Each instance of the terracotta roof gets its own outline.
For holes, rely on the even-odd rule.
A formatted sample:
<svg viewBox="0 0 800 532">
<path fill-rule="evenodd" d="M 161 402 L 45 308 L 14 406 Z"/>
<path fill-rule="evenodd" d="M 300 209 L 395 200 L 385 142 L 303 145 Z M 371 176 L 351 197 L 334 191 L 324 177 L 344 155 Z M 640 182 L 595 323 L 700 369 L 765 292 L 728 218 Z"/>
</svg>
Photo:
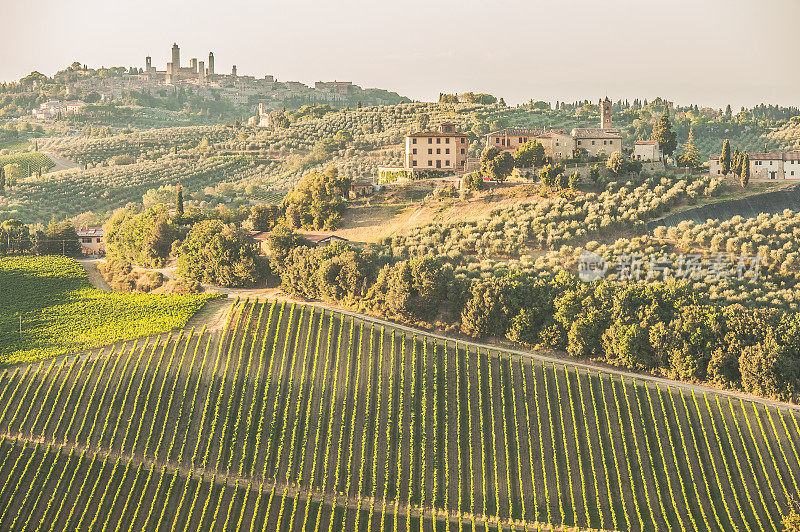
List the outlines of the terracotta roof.
<svg viewBox="0 0 800 532">
<path fill-rule="evenodd" d="M 303 232 L 298 232 L 298 234 L 302 236 L 308 240 L 314 243 L 318 243 L 325 240 L 332 239 L 347 241 L 348 239 L 339 236 L 331 233 Z"/>
<path fill-rule="evenodd" d="M 489 133 L 487 136 L 491 137 L 496 136 L 539 136 L 547 131 L 539 129 L 515 128 L 508 128 Z"/>
<path fill-rule="evenodd" d="M 773 153 L 747 153 L 751 161 L 758 160 L 798 161 L 800 161 L 800 152 L 793 152 Z M 719 160 L 719 154 L 710 154 L 710 160 Z"/>
<path fill-rule="evenodd" d="M 467 134 L 462 132 L 462 133 L 457 132 L 451 133 L 444 133 L 440 131 L 423 131 L 425 132 L 420 132 L 412 133 L 405 136 L 408 137 L 467 137 Z"/>
<path fill-rule="evenodd" d="M 656 141 L 652 141 L 636 141 L 635 144 L 638 145 L 652 145 L 656 144 Z"/>
<path fill-rule="evenodd" d="M 76 230 L 77 236 L 82 237 L 100 237 L 104 236 L 104 229 L 101 227 L 87 227 L 85 228 L 79 228 Z"/>
<path fill-rule="evenodd" d="M 617 129 L 586 128 L 574 128 L 572 131 L 572 136 L 576 138 L 585 139 L 622 139 Z"/>
<path fill-rule="evenodd" d="M 271 233 L 268 231 L 250 231 L 250 234 L 252 238 L 256 241 L 264 241 L 268 239 Z"/>
</svg>

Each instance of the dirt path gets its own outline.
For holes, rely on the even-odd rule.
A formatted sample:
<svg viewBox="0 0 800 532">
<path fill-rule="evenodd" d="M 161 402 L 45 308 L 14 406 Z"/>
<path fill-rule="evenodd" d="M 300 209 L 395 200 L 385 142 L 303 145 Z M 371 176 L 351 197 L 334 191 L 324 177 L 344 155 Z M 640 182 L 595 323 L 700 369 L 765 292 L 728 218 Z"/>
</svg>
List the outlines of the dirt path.
<svg viewBox="0 0 800 532">
<path fill-rule="evenodd" d="M 50 152 L 42 152 L 50 158 L 53 162 L 55 166 L 48 173 L 56 172 L 80 167 L 80 165 L 70 160 L 56 155 Z"/>
<path fill-rule="evenodd" d="M 99 271 L 97 265 L 99 259 L 79 259 L 76 261 L 83 266 L 87 273 L 88 279 L 91 284 L 102 291 L 111 292 L 112 290 Z"/>
</svg>

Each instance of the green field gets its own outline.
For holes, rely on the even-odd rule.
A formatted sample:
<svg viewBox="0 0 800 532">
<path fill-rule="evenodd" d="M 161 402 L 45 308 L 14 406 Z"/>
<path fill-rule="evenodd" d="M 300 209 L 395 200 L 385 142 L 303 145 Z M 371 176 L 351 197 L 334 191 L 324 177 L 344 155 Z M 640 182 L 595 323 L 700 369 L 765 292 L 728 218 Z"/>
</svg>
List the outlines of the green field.
<svg viewBox="0 0 800 532">
<path fill-rule="evenodd" d="M 790 498 L 798 494 L 800 430 L 797 410 L 741 400 L 728 395 L 666 386 L 609 373 L 442 341 L 301 304 L 247 301 L 232 308 L 224 331 L 182 331 L 134 342 L 108 352 L 10 368 L 0 374 L 0 478 L 7 479 L 0 490 L 0 529 L 186 530 L 537 530 L 555 527 L 630 530 L 776 530 Z"/>
<path fill-rule="evenodd" d="M 27 177 L 28 173 L 33 173 L 39 171 L 46 172 L 55 165 L 48 156 L 38 152 L 27 152 L 0 156 L 0 167 L 11 164 L 18 164 L 23 177 Z"/>
<path fill-rule="evenodd" d="M 107 293 L 90 286 L 84 268 L 73 259 L 54 256 L 38 257 L 14 257 L 0 258 L 0 366 L 60 355 L 113 342 L 166 331 L 184 326 L 189 318 L 196 313 L 211 296 L 207 295 L 156 295 Z"/>
</svg>

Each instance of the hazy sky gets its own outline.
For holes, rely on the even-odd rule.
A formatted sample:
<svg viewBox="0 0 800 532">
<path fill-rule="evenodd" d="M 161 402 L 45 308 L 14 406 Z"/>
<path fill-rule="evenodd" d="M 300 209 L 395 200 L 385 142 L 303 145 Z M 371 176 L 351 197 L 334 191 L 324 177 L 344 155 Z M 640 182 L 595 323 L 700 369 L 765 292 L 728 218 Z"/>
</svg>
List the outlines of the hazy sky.
<svg viewBox="0 0 800 532">
<path fill-rule="evenodd" d="M 281 81 L 349 80 L 365 87 L 389 88 L 416 100 L 434 100 L 440 92 L 488 91 L 514 104 L 532 99 L 557 100 L 595 99 L 606 94 L 615 99 L 665 97 L 684 104 L 749 106 L 761 102 L 800 106 L 800 0 L 502 0 L 407 0 L 399 2 L 380 0 L 285 0 L 168 1 L 144 0 L 41 0 L 34 2 L 0 0 L 0 81 L 16 80 L 34 70 L 50 75 L 76 60 L 91 66 L 144 66 L 144 57 L 150 54 L 157 69 L 164 70 L 173 42 L 180 44 L 183 65 L 193 56 L 203 61 L 211 50 L 215 55 L 217 72 L 228 73 L 235 63 L 240 74 L 273 75 Z"/>
</svg>

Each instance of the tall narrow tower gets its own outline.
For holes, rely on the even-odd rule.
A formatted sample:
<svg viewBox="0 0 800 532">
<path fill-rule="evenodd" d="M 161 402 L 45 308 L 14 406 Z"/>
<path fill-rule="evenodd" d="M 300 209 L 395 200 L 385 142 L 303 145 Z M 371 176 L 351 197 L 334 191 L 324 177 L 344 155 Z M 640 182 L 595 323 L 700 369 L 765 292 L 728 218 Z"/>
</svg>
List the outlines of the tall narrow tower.
<svg viewBox="0 0 800 532">
<path fill-rule="evenodd" d="M 214 56 L 213 52 L 209 52 L 208 61 L 208 74 L 212 76 L 214 75 Z"/>
<path fill-rule="evenodd" d="M 606 96 L 604 100 L 601 103 L 601 129 L 608 129 L 612 128 L 612 103 L 608 97 Z"/>
<path fill-rule="evenodd" d="M 236 65 L 233 65 L 232 67 L 232 71 L 231 76 L 234 78 L 238 77 L 237 76 L 237 69 Z"/>
<path fill-rule="evenodd" d="M 180 49 L 178 45 L 174 42 L 172 49 L 172 72 L 174 76 L 179 72 L 180 68 Z"/>
<path fill-rule="evenodd" d="M 145 72 L 148 73 L 150 72 L 152 65 L 151 57 L 147 55 L 146 60 L 146 65 Z"/>
</svg>

